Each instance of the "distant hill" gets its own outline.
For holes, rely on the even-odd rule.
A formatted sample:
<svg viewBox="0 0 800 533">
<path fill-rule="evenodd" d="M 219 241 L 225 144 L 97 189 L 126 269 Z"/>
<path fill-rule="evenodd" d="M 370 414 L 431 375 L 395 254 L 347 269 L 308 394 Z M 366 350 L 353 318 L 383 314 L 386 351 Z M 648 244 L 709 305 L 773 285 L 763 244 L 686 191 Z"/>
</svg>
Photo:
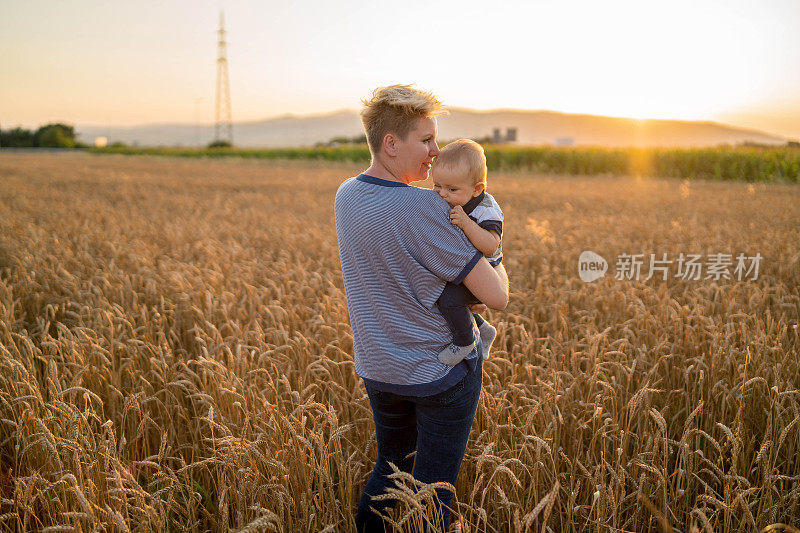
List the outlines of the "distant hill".
<svg viewBox="0 0 800 533">
<path fill-rule="evenodd" d="M 549 111 L 503 110 L 479 111 L 461 108 L 450 108 L 450 114 L 439 118 L 439 139 L 446 140 L 462 137 L 475 138 L 490 135 L 494 128 L 517 128 L 517 144 L 554 144 L 558 138 L 563 143 L 578 145 L 617 146 L 703 146 L 749 142 L 765 144 L 785 144 L 786 138 L 755 130 L 734 127 L 713 122 L 703 122 L 668 120 L 641 120 L 600 116 L 571 114 Z M 258 121 L 234 123 L 234 144 L 241 147 L 276 147 L 312 145 L 339 136 L 354 136 L 363 133 L 358 113 L 351 110 L 342 110 L 331 113 L 308 116 L 287 115 Z M 85 126 L 76 128 L 79 140 L 90 144 L 96 136 L 107 136 L 110 142 L 118 141 L 143 146 L 205 145 L 214 137 L 213 127 L 188 124 L 162 124 L 131 127 L 99 127 Z"/>
</svg>

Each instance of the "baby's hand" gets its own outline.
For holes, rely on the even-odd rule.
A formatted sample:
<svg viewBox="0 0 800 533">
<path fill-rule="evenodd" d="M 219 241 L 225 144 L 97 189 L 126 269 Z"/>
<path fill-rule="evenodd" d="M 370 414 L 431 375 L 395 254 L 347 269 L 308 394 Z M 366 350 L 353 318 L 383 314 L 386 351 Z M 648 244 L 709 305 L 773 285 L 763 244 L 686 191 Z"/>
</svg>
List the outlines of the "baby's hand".
<svg viewBox="0 0 800 533">
<path fill-rule="evenodd" d="M 456 205 L 451 209 L 450 214 L 450 219 L 453 224 L 457 226 L 463 230 L 465 226 L 470 220 L 468 216 L 464 211 L 462 206 Z"/>
</svg>

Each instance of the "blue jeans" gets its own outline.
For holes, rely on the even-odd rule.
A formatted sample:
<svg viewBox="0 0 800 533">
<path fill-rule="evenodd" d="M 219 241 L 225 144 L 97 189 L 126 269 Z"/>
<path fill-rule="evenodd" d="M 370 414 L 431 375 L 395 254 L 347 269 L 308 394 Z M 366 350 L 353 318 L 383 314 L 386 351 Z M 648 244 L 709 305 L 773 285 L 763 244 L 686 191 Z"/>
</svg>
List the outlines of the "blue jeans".
<svg viewBox="0 0 800 533">
<path fill-rule="evenodd" d="M 360 499 L 355 521 L 358 532 L 385 532 L 383 520 L 369 508 L 373 507 L 381 511 L 394 506 L 395 499 L 370 501 L 371 496 L 382 494 L 385 488 L 394 486 L 394 482 L 384 476 L 394 473 L 387 462 L 392 462 L 400 469 L 411 474 L 422 483 L 445 481 L 455 485 L 476 411 L 482 383 L 482 358 L 478 357 L 479 361 L 475 371 L 469 371 L 462 380 L 443 392 L 427 397 L 407 396 L 366 388 L 369 398 L 375 424 L 378 455 L 375 466 Z M 437 505 L 444 521 L 436 526 L 438 531 L 446 531 L 449 523 L 449 507 L 453 494 L 445 489 L 435 489 L 439 500 Z M 415 456 L 407 457 L 416 450 Z"/>
</svg>

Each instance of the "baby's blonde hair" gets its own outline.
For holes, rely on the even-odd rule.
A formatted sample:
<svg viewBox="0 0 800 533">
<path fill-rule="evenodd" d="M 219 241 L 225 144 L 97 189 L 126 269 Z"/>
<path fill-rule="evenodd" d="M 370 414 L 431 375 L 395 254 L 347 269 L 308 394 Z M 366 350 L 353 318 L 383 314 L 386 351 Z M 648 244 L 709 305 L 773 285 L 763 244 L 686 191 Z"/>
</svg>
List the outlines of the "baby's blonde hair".
<svg viewBox="0 0 800 533">
<path fill-rule="evenodd" d="M 480 183 L 486 184 L 487 168 L 485 153 L 481 145 L 474 141 L 469 139 L 459 139 L 450 143 L 441 149 L 440 153 L 435 159 L 432 166 L 432 170 L 439 166 L 444 166 L 448 168 L 453 168 L 462 165 L 466 166 L 467 174 L 473 185 Z"/>
<path fill-rule="evenodd" d="M 404 140 L 416 124 L 417 119 L 432 117 L 446 113 L 443 104 L 430 92 L 425 92 L 414 88 L 410 85 L 393 85 L 375 89 L 370 98 L 362 101 L 364 107 L 360 114 L 366 134 L 369 147 L 373 154 L 379 154 L 385 134 L 392 133 Z"/>
</svg>

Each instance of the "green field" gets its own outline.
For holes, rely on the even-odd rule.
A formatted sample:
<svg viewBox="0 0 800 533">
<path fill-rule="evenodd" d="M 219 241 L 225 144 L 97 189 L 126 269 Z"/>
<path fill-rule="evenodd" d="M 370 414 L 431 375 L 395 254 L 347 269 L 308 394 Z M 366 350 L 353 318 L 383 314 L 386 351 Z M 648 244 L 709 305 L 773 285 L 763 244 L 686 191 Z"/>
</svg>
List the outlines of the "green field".
<svg viewBox="0 0 800 533">
<path fill-rule="evenodd" d="M 489 171 L 530 171 L 548 174 L 666 177 L 693 180 L 706 180 L 797 183 L 800 179 L 800 148 L 788 147 L 769 148 L 753 146 L 705 148 L 642 149 L 632 148 L 599 148 L 589 147 L 561 148 L 546 146 L 511 146 L 487 145 L 485 149 Z M 310 159 L 366 163 L 371 158 L 366 144 L 328 147 L 308 147 L 264 149 L 151 148 L 123 147 L 91 148 L 92 153 L 112 153 L 134 155 L 159 155 L 189 157 L 230 157 L 272 159 Z"/>
</svg>

